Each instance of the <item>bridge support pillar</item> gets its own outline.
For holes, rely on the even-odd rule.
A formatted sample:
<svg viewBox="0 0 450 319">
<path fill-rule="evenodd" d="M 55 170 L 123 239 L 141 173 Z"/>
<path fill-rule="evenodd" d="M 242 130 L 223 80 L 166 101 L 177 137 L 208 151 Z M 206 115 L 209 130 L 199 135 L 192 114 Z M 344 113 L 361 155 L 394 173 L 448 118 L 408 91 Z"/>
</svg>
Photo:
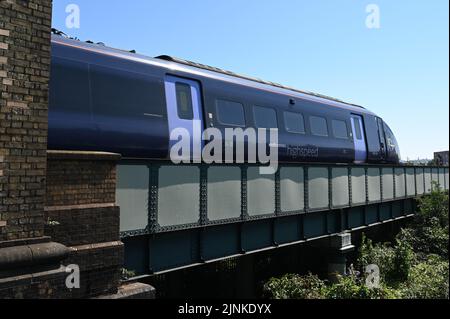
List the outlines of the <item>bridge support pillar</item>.
<svg viewBox="0 0 450 319">
<path fill-rule="evenodd" d="M 345 275 L 347 270 L 346 265 L 347 260 L 346 255 L 348 252 L 353 251 L 355 247 L 351 241 L 351 233 L 346 232 L 333 236 L 329 239 L 330 243 L 330 259 L 328 265 L 328 274 L 331 280 L 336 280 L 336 274 L 341 275 Z"/>
<path fill-rule="evenodd" d="M 69 255 L 69 249 L 63 245 L 53 242 L 44 233 L 45 223 L 44 212 L 46 189 L 46 168 L 48 92 L 50 65 L 50 39 L 52 8 L 52 0 L 1 0 L 0 5 L 0 298 L 54 298 L 67 296 L 67 289 L 65 285 L 66 269 L 60 262 Z"/>
<path fill-rule="evenodd" d="M 324 256 L 323 260 L 327 263 L 326 272 L 327 270 L 328 279 L 332 282 L 336 282 L 338 275 L 345 275 L 347 272 L 347 253 L 353 251 L 355 247 L 351 241 L 351 233 L 347 232 L 345 232 L 320 240 L 317 242 L 312 244 L 313 247 L 318 248 L 322 251 Z"/>
<path fill-rule="evenodd" d="M 0 0 L 0 298 L 85 298 L 108 294 L 116 294 L 115 298 L 144 297 L 150 295 L 151 288 L 137 284 L 121 287 L 121 270 L 123 263 L 123 246 L 119 235 L 120 209 L 115 203 L 116 161 L 121 157 L 116 154 L 101 154 L 93 152 L 47 152 L 49 83 L 50 75 L 52 0 Z"/>
</svg>

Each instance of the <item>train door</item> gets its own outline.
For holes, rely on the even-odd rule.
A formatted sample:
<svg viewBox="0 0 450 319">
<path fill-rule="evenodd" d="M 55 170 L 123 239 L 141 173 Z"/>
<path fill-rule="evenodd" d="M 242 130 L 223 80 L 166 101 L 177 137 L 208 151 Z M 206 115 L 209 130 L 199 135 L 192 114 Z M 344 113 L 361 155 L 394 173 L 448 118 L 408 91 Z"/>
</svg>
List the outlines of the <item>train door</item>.
<svg viewBox="0 0 450 319">
<path fill-rule="evenodd" d="M 169 132 L 170 137 L 169 142 L 169 153 L 172 160 L 182 160 L 186 161 L 190 160 L 199 161 L 201 158 L 201 151 L 203 146 L 202 135 L 203 126 L 202 103 L 199 82 L 169 75 L 165 77 L 165 85 L 167 112 Z M 183 145 L 189 144 L 189 149 L 184 148 L 181 152 L 171 152 L 173 146 L 182 140 L 186 141 L 188 139 L 190 143 L 183 143 Z"/>
<path fill-rule="evenodd" d="M 355 153 L 355 163 L 362 163 L 366 162 L 367 158 L 367 151 L 365 138 L 364 127 L 362 116 L 353 114 L 351 116 L 351 123 L 354 143 Z"/>
<path fill-rule="evenodd" d="M 386 160 L 387 152 L 385 136 L 384 131 L 383 123 L 382 119 L 377 117 L 376 119 L 378 131 L 378 135 L 380 144 L 380 156 L 382 161 Z"/>
</svg>

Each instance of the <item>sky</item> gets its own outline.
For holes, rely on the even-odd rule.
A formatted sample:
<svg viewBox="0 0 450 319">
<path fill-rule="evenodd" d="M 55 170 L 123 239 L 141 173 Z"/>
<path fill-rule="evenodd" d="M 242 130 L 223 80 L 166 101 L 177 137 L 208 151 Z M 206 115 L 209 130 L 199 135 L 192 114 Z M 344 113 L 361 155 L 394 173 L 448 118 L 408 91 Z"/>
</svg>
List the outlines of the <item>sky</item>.
<svg viewBox="0 0 450 319">
<path fill-rule="evenodd" d="M 433 158 L 433 151 L 449 150 L 449 4 L 448 0 L 278 0 L 127 0 L 54 0 L 52 25 L 70 36 L 104 43 L 109 46 L 129 50 L 134 49 L 139 53 L 150 56 L 166 54 L 210 65 L 294 87 L 327 95 L 366 107 L 384 119 L 392 129 L 399 143 L 402 159 Z M 75 22 L 70 4 L 75 4 L 79 9 L 79 26 Z"/>
</svg>

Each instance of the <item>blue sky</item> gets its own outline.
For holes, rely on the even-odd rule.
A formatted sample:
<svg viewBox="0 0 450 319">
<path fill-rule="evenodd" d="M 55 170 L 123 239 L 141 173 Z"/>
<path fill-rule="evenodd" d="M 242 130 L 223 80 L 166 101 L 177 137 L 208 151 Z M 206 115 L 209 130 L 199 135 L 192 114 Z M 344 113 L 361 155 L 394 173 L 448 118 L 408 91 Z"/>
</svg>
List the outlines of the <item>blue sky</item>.
<svg viewBox="0 0 450 319">
<path fill-rule="evenodd" d="M 150 0 L 54 0 L 53 15 L 53 26 L 82 40 L 102 41 L 109 46 L 125 49 L 135 49 L 140 53 L 151 56 L 167 54 L 304 89 L 328 95 L 364 106 L 383 117 L 395 133 L 399 143 L 403 159 L 431 158 L 433 151 L 449 149 L 449 7 L 448 0 L 339 0 L 193 0 L 189 1 L 173 0 L 158 1 Z M 80 28 L 66 28 L 66 5 L 74 3 L 80 7 Z M 373 3 L 380 9 L 380 29 L 366 28 L 366 6 Z"/>
</svg>

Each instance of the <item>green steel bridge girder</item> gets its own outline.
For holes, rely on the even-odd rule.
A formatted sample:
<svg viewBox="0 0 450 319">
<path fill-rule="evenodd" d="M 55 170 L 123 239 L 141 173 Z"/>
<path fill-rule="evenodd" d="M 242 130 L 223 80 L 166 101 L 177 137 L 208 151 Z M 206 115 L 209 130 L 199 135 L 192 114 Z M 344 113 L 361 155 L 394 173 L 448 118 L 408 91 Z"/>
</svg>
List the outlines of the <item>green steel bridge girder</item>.
<svg viewBox="0 0 450 319">
<path fill-rule="evenodd" d="M 275 175 L 260 175 L 259 166 L 246 164 L 216 165 L 197 164 L 175 165 L 169 162 L 129 161 L 124 160 L 118 165 L 117 202 L 121 209 L 121 234 L 125 247 L 125 267 L 141 275 L 152 274 L 205 263 L 234 256 L 303 242 L 346 231 L 360 229 L 412 216 L 416 209 L 416 199 L 430 192 L 434 182 L 444 189 L 449 189 L 448 167 L 310 164 L 281 164 Z"/>
</svg>

